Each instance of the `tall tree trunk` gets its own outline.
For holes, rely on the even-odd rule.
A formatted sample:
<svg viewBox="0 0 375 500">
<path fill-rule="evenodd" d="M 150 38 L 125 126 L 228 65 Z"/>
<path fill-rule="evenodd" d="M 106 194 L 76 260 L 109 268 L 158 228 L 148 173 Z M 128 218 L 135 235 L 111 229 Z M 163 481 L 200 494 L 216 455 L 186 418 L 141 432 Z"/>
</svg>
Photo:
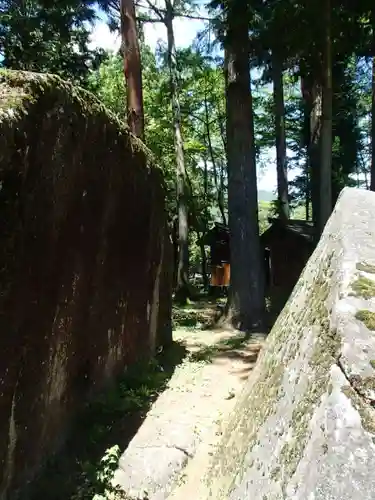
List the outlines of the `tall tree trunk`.
<svg viewBox="0 0 375 500">
<path fill-rule="evenodd" d="M 184 151 L 184 147 L 181 129 L 181 114 L 179 98 L 178 74 L 176 56 L 176 51 L 173 27 L 173 6 L 170 0 L 165 0 L 166 11 L 164 19 L 167 30 L 168 52 L 168 62 L 170 73 L 171 93 L 173 113 L 174 140 L 175 144 L 177 176 L 176 182 L 177 200 L 178 224 L 178 239 L 179 249 L 177 277 L 177 286 L 176 295 L 178 299 L 182 301 L 186 300 L 188 292 L 188 275 L 189 263 L 188 230 L 187 184 Z"/>
<path fill-rule="evenodd" d="M 204 99 L 205 111 L 205 123 L 207 140 L 208 144 L 208 148 L 210 155 L 212 165 L 213 169 L 214 179 L 217 196 L 218 207 L 222 218 L 223 224 L 226 225 L 226 220 L 223 201 L 222 183 L 219 184 L 218 177 L 217 166 L 215 156 L 212 145 L 211 136 L 210 125 L 208 103 L 206 94 Z"/>
<path fill-rule="evenodd" d="M 276 148 L 277 181 L 279 213 L 280 218 L 284 220 L 288 220 L 290 215 L 288 192 L 288 178 L 287 167 L 286 146 L 285 123 L 285 110 L 284 101 L 283 80 L 282 63 L 276 51 L 272 51 L 272 69 L 273 85 L 274 107 L 275 126 Z"/>
<path fill-rule="evenodd" d="M 198 212 L 194 198 L 192 198 L 190 207 L 191 211 L 191 221 L 190 226 L 196 231 L 198 245 L 200 249 L 201 255 L 201 262 L 202 278 L 203 284 L 205 289 L 208 289 L 209 284 L 207 272 L 207 256 L 205 247 L 203 243 L 203 239 L 207 232 L 207 221 L 209 220 L 208 211 L 208 207 L 207 202 L 204 209 L 204 217 L 199 217 Z M 204 187 L 205 199 L 208 200 L 208 177 L 207 162 L 205 159 L 204 163 L 205 167 L 204 172 Z M 188 174 L 186 177 L 186 179 L 190 194 L 193 190 L 191 180 Z"/>
<path fill-rule="evenodd" d="M 320 204 L 318 224 L 318 235 L 322 233 L 326 223 L 332 211 L 332 52 L 331 29 L 331 0 L 325 0 L 324 17 L 324 36 L 323 59 L 323 68 L 322 105 L 322 118 L 321 141 L 320 176 Z"/>
<path fill-rule="evenodd" d="M 121 16 L 121 29 L 124 63 L 124 72 L 127 85 L 127 121 L 132 132 L 138 137 L 144 140 L 144 117 L 142 87 L 142 76 L 140 52 L 138 43 L 136 19 L 134 0 L 120 0 Z"/>
<path fill-rule="evenodd" d="M 204 191 L 205 199 L 204 214 L 202 226 L 202 235 L 198 230 L 197 232 L 198 240 L 201 254 L 202 276 L 203 284 L 205 290 L 208 290 L 209 285 L 207 269 L 207 258 L 206 251 L 205 247 L 203 243 L 203 236 L 207 234 L 208 226 L 209 215 L 208 202 L 209 191 L 208 172 L 208 165 L 207 160 L 208 159 L 204 158 Z"/>
<path fill-rule="evenodd" d="M 305 178 L 306 182 L 305 191 L 305 218 L 307 222 L 310 218 L 310 170 L 308 157 L 306 158 L 305 167 Z"/>
<path fill-rule="evenodd" d="M 207 271 L 207 258 L 206 251 L 205 247 L 203 243 L 203 234 L 198 231 L 197 230 L 197 235 L 201 256 L 201 266 L 202 276 L 203 286 L 206 291 L 209 287 L 209 283 Z"/>
<path fill-rule="evenodd" d="M 226 227 L 227 221 L 225 213 L 225 195 L 224 176 L 224 172 L 225 166 L 221 161 L 220 164 L 220 180 L 219 197 L 220 195 L 219 205 L 223 223 Z"/>
<path fill-rule="evenodd" d="M 171 234 L 173 246 L 173 279 L 172 284 L 173 282 L 173 291 L 176 291 L 177 287 L 178 264 L 178 217 L 174 215 L 172 222 L 171 230 Z"/>
<path fill-rule="evenodd" d="M 310 172 L 310 188 L 312 208 L 312 219 L 315 227 L 318 228 L 320 201 L 320 192 L 319 188 L 320 184 L 320 170 L 319 166 L 320 158 L 320 145 L 322 104 L 321 87 L 304 66 L 304 62 L 301 62 L 301 90 L 304 101 L 305 129 L 305 139 L 307 139 L 307 144 L 308 160 Z"/>
<path fill-rule="evenodd" d="M 223 223 L 227 226 L 227 219 L 226 221 L 224 206 L 225 208 L 225 192 L 224 179 L 225 175 L 224 172 L 227 171 L 227 166 L 220 162 L 220 185 L 221 205 L 220 205 L 223 209 L 222 217 L 223 219 Z M 218 111 L 217 118 L 217 122 L 219 127 L 220 135 L 223 146 L 226 153 L 226 161 L 227 159 L 227 143 L 225 130 L 224 123 L 224 119 L 221 114 L 219 110 Z M 225 92 L 228 90 L 225 88 Z"/>
<path fill-rule="evenodd" d="M 231 258 L 231 282 L 227 310 L 228 317 L 234 326 L 243 330 L 249 330 L 262 324 L 265 307 L 264 288 L 264 267 L 259 237 L 257 183 L 254 142 L 252 100 L 250 82 L 249 49 L 249 26 L 246 2 L 238 1 L 229 9 L 228 18 L 229 30 L 225 57 L 226 91 L 228 182 L 228 200 Z"/>
<path fill-rule="evenodd" d="M 372 148 L 371 157 L 371 172 L 370 189 L 375 192 L 375 54 L 372 61 L 372 90 L 371 113 L 371 117 L 372 121 L 371 128 L 371 150 Z M 375 21 L 373 24 L 374 50 L 375 53 Z"/>
<path fill-rule="evenodd" d="M 227 147 L 226 136 L 224 126 L 224 117 L 223 117 L 218 114 L 218 123 L 220 131 L 220 134 L 223 146 L 225 151 L 227 151 Z"/>
<path fill-rule="evenodd" d="M 310 118 L 310 133 L 311 133 L 309 149 L 310 169 L 311 186 L 312 208 L 314 226 L 318 229 L 319 225 L 321 204 L 320 201 L 320 183 L 321 169 L 320 164 L 321 156 L 320 152 L 321 148 L 322 111 L 322 86 L 316 81 L 314 81 L 311 89 L 312 91 L 312 106 Z"/>
</svg>

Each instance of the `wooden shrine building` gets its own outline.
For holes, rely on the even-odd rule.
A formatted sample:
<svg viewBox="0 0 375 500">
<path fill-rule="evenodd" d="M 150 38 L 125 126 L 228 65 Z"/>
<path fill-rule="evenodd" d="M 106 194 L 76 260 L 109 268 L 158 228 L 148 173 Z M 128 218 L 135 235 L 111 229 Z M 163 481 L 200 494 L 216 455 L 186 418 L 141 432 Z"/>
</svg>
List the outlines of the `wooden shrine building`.
<svg viewBox="0 0 375 500">
<path fill-rule="evenodd" d="M 285 222 L 277 218 L 269 218 L 270 227 L 260 236 L 264 257 L 265 272 L 267 287 L 271 291 L 276 292 L 288 297 L 298 280 L 305 266 L 315 247 L 313 222 L 303 220 L 289 220 Z M 230 240 L 228 227 L 217 222 L 214 227 L 208 231 L 204 239 L 204 245 L 210 246 L 210 259 L 211 279 L 210 283 L 212 287 L 228 287 L 230 283 Z"/>
<path fill-rule="evenodd" d="M 261 236 L 261 242 L 265 252 L 266 258 L 266 262 L 269 288 L 281 290 L 287 297 L 291 293 L 315 247 L 314 240 L 314 228 L 312 222 L 303 220 L 289 220 L 284 222 L 280 219 L 273 219 L 269 218 L 270 226 Z"/>
<path fill-rule="evenodd" d="M 230 282 L 230 257 L 229 234 L 229 228 L 223 224 L 216 223 L 214 227 L 207 232 L 204 239 L 204 245 L 210 246 L 210 261 L 211 279 L 210 283 L 212 287 L 228 287 Z"/>
</svg>

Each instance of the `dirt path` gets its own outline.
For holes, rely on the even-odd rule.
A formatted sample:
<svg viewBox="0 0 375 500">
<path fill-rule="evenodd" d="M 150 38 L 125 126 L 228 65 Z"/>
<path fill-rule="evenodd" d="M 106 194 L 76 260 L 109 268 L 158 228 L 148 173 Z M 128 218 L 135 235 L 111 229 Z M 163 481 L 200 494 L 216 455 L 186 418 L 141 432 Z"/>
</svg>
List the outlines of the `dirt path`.
<svg viewBox="0 0 375 500">
<path fill-rule="evenodd" d="M 147 492 L 147 498 L 154 500 L 170 498 L 197 498 L 197 482 L 194 491 L 188 491 L 190 481 L 185 484 L 185 474 L 192 476 L 196 475 L 198 483 L 200 470 L 208 461 L 211 449 L 220 433 L 220 426 L 234 405 L 237 397 L 255 364 L 260 349 L 264 340 L 264 334 L 254 334 L 249 339 L 235 331 L 215 330 L 201 330 L 197 328 L 180 328 L 175 331 L 175 340 L 184 344 L 189 353 L 181 365 L 177 367 L 166 389 L 153 405 L 146 419 L 120 460 L 120 468 L 116 475 L 116 481 L 133 496 L 140 496 Z"/>
<path fill-rule="evenodd" d="M 203 352 L 211 351 L 213 355 L 210 364 L 206 366 L 205 371 L 214 383 L 214 389 L 208 402 L 212 406 L 217 418 L 211 420 L 206 430 L 204 438 L 197 448 L 194 458 L 188 462 L 177 481 L 177 485 L 167 498 L 171 500 L 185 500 L 190 497 L 199 500 L 204 491 L 204 486 L 201 482 L 202 471 L 208 468 L 214 447 L 220 438 L 225 422 L 236 402 L 237 397 L 255 364 L 258 354 L 265 339 L 265 335 L 257 334 L 246 340 L 243 335 L 233 332 L 220 331 L 211 332 L 197 332 L 193 335 L 189 332 L 182 332 L 181 339 L 185 341 L 188 347 L 200 357 Z M 207 344 L 202 349 L 202 343 Z M 224 395 L 228 389 L 228 396 Z"/>
</svg>

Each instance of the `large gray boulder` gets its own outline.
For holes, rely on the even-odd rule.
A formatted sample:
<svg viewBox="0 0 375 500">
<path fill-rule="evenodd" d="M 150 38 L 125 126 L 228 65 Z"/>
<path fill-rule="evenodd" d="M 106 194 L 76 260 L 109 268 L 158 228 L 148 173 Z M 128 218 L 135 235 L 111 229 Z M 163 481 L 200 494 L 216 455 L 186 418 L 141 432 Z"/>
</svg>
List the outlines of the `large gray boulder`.
<svg viewBox="0 0 375 500">
<path fill-rule="evenodd" d="M 375 194 L 367 191 L 346 188 L 342 193 L 317 248 L 308 263 L 291 297 L 274 326 L 256 367 L 234 410 L 204 481 L 206 485 L 206 497 L 215 499 L 292 500 L 371 500 L 375 498 L 375 235 Z"/>
</svg>

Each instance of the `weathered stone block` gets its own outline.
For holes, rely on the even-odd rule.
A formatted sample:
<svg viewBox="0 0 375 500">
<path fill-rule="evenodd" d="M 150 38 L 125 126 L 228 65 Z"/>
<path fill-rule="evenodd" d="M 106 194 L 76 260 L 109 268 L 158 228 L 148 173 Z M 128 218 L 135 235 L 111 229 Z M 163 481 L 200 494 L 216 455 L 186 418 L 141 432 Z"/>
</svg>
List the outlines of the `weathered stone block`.
<svg viewBox="0 0 375 500">
<path fill-rule="evenodd" d="M 350 500 L 357 498 L 368 500 L 375 498 L 375 321 L 375 193 L 347 188 L 342 193 L 317 248 L 308 263 L 291 297 L 274 326 L 256 367 L 232 415 L 205 479 L 207 487 L 206 498 L 221 499 L 292 500 Z"/>
<path fill-rule="evenodd" d="M 170 240 L 167 232 L 162 174 L 153 164 L 150 152 L 92 95 L 53 76 L 18 72 L 0 71 L 0 412 L 0 498 L 4 499 L 27 481 L 44 461 L 63 441 L 72 418 L 90 395 L 140 357 L 151 355 L 159 344 L 170 342 Z"/>
</svg>

